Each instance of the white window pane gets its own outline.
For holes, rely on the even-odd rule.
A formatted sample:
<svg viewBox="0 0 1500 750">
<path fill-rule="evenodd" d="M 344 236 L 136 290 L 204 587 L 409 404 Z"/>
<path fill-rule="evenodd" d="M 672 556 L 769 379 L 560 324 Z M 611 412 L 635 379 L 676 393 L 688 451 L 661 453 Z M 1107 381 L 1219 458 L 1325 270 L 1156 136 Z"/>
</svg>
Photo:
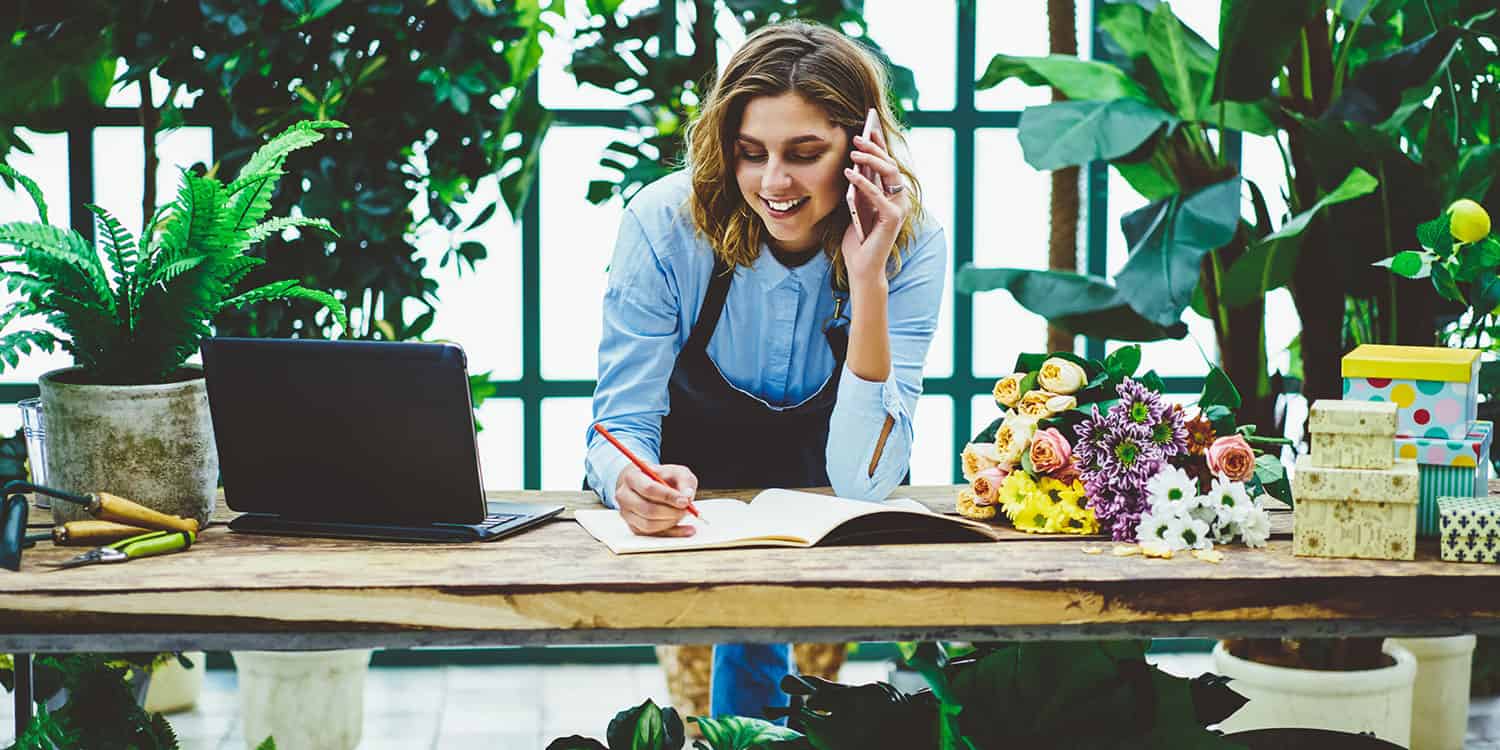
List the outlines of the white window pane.
<svg viewBox="0 0 1500 750">
<path fill-rule="evenodd" d="M 1286 182 L 1284 165 L 1275 141 L 1269 136 L 1258 136 L 1244 133 L 1242 141 L 1242 156 L 1241 173 L 1246 179 L 1255 183 L 1264 197 L 1273 227 L 1280 228 L 1287 217 L 1287 201 L 1284 193 Z M 1246 196 L 1247 216 L 1253 216 L 1249 208 L 1249 191 L 1247 187 Z"/>
<path fill-rule="evenodd" d="M 1048 27 L 1045 2 L 996 2 L 992 0 L 976 3 L 976 52 L 975 77 L 983 76 L 992 57 L 997 54 L 1017 56 L 1044 56 L 1048 54 Z M 1050 89 L 1043 86 L 1027 86 L 1014 78 L 992 88 L 975 92 L 975 107 L 981 110 L 1020 110 L 1029 105 L 1046 104 L 1050 99 Z M 1078 16 L 1076 27 L 1082 39 L 1079 48 L 1081 54 L 1087 57 L 1088 33 L 1090 27 L 1090 1 L 1082 0 L 1076 3 Z"/>
<path fill-rule="evenodd" d="M 945 291 L 939 313 L 938 326 L 927 356 L 923 372 L 926 377 L 951 377 L 953 370 L 953 338 L 952 305 L 954 264 L 953 260 L 953 240 L 954 212 L 953 207 L 955 138 L 952 130 L 945 128 L 917 128 L 908 133 L 907 138 L 912 154 L 912 167 L 921 183 L 923 194 L 924 210 L 944 228 L 949 256 L 944 285 Z"/>
<path fill-rule="evenodd" d="M 1300 320 L 1289 290 L 1284 287 L 1269 292 L 1266 296 L 1265 309 L 1265 326 L 1267 361 L 1267 373 L 1280 372 L 1290 374 L 1290 355 L 1289 346 L 1300 334 Z"/>
<path fill-rule="evenodd" d="M 953 436 L 954 407 L 953 398 L 947 395 L 924 395 L 919 398 L 914 419 L 914 439 L 910 461 L 911 485 L 952 484 L 952 467 L 954 459 Z M 898 488 L 893 493 L 899 495 L 902 489 Z"/>
<path fill-rule="evenodd" d="M 476 417 L 483 429 L 477 433 L 477 443 L 483 475 L 483 486 L 488 490 L 514 490 L 523 488 L 523 457 L 524 453 L 523 422 L 523 404 L 519 399 L 492 397 L 484 401 L 476 410 Z"/>
<path fill-rule="evenodd" d="M 22 422 L 19 408 L 14 404 L 0 405 L 0 437 L 7 438 L 14 436 L 20 431 Z"/>
<path fill-rule="evenodd" d="M 494 380 L 518 380 L 521 376 L 521 232 L 501 199 L 496 177 L 486 177 L 478 182 L 469 201 L 454 207 L 465 227 L 491 204 L 497 204 L 496 212 L 487 222 L 473 230 L 450 232 L 433 223 L 426 224 L 414 240 L 418 257 L 426 262 L 424 274 L 438 283 L 435 321 L 423 338 L 455 341 L 465 349 L 470 374 L 489 372 Z M 439 264 L 450 246 L 455 247 L 466 241 L 483 243 L 489 254 L 472 269 L 465 264 L 461 270 L 456 254 L 445 267 Z M 408 323 L 426 311 L 424 306 L 409 299 L 404 310 Z M 426 201 L 419 195 L 412 206 L 417 216 L 426 215 Z"/>
<path fill-rule="evenodd" d="M 970 439 L 985 429 L 995 420 L 1002 416 L 1003 410 L 990 393 L 971 396 L 971 423 L 968 435 Z"/>
<path fill-rule="evenodd" d="M 68 182 L 67 135 L 63 133 L 40 133 L 20 128 L 18 133 L 33 151 L 31 155 L 12 150 L 7 162 L 19 172 L 35 181 L 42 192 L 48 211 L 48 223 L 60 227 L 70 227 L 70 194 Z M 59 349 L 51 354 L 35 350 L 29 356 L 23 357 L 16 368 L 7 367 L 0 371 L 0 382 L 21 383 L 35 382 L 42 373 L 72 365 L 72 357 Z M 0 184 L 0 223 L 15 221 L 37 222 L 38 215 L 29 195 L 17 184 L 14 193 Z M 39 315 L 14 320 L 0 335 L 26 330 L 54 330 L 43 323 Z M 8 309 L 21 298 L 0 288 L 0 309 Z M 14 435 L 14 429 L 7 429 L 3 435 Z M 15 412 L 15 421 L 19 425 L 19 412 Z"/>
<path fill-rule="evenodd" d="M 543 52 L 537 72 L 540 103 L 549 108 L 614 108 L 645 99 L 649 94 L 641 93 L 623 95 L 589 84 L 580 84 L 567 69 L 571 62 L 574 46 L 586 46 L 590 38 L 579 34 L 592 24 L 585 0 L 567 0 L 564 18 L 548 12 L 544 17 L 556 29 L 554 34 L 541 38 Z M 629 15 L 656 4 L 656 0 L 629 0 L 621 4 L 620 14 Z M 654 51 L 657 43 L 653 38 L 649 48 Z M 642 55 L 640 61 L 644 64 L 650 60 Z"/>
<path fill-rule="evenodd" d="M 1045 269 L 1047 264 L 1050 180 L 1048 173 L 1035 170 L 1024 162 L 1014 129 L 981 129 L 975 133 L 976 164 L 983 165 L 975 174 L 974 259 L 975 266 Z M 1008 374 L 1020 353 L 1040 351 L 1046 344 L 1046 320 L 1020 306 L 1007 291 L 999 290 L 974 294 L 974 372 L 981 377 Z"/>
<path fill-rule="evenodd" d="M 914 12 L 910 0 L 865 0 L 864 11 L 869 36 L 878 44 L 894 63 L 912 69 L 918 94 L 918 110 L 951 110 L 954 105 L 955 77 L 955 57 L 951 50 L 957 31 L 956 3 L 952 0 L 923 2 L 920 12 Z"/>
<path fill-rule="evenodd" d="M 138 82 L 131 82 L 127 84 L 117 84 L 111 90 L 105 102 L 105 107 L 137 109 L 140 105 L 140 86 Z M 153 70 L 149 75 L 153 103 L 158 107 L 163 107 L 170 86 L 169 82 Z M 173 102 L 179 107 L 191 107 L 202 91 L 189 92 L 179 88 Z M 124 57 L 117 61 L 116 75 L 122 74 L 131 67 Z"/>
<path fill-rule="evenodd" d="M 1201 36 L 1212 46 L 1218 47 L 1219 3 L 1207 2 L 1179 2 L 1170 4 L 1171 10 L 1181 21 Z"/>
<path fill-rule="evenodd" d="M 586 434 L 592 419 L 592 402 L 590 398 L 548 398 L 541 402 L 541 429 L 542 490 L 578 490 L 582 485 L 586 452 Z"/>
<path fill-rule="evenodd" d="M 94 203 L 108 210 L 133 234 L 138 235 L 144 224 L 142 212 L 144 157 L 141 127 L 96 127 L 93 133 L 94 171 L 93 175 Z M 158 166 L 156 176 L 157 206 L 174 200 L 180 184 L 182 170 L 196 163 L 209 163 L 212 159 L 211 129 L 204 127 L 185 127 L 156 135 Z"/>
<path fill-rule="evenodd" d="M 544 143 L 539 190 L 540 205 L 541 375 L 548 379 L 594 379 L 597 375 L 597 354 L 601 331 L 602 299 L 607 278 L 607 270 L 623 210 L 618 198 L 596 207 L 585 199 L 589 180 L 608 175 L 597 163 L 605 146 L 621 132 L 610 128 L 553 127 Z"/>
<path fill-rule="evenodd" d="M 158 206 L 169 202 L 175 198 L 181 183 L 181 171 L 196 164 L 211 165 L 214 159 L 211 127 L 179 127 L 157 135 L 156 144 L 158 163 L 156 188 Z M 134 232 L 144 224 L 125 224 Z M 227 181 L 228 176 L 220 176 Z"/>
</svg>

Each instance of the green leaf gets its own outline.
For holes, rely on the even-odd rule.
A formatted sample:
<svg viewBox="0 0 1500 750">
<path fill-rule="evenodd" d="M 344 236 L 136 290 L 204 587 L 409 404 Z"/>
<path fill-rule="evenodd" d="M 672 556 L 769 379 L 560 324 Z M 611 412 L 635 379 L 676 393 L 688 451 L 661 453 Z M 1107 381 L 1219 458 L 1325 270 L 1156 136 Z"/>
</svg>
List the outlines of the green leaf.
<svg viewBox="0 0 1500 750">
<path fill-rule="evenodd" d="M 1457 285 L 1452 272 L 1445 264 L 1433 264 L 1431 278 L 1434 287 L 1440 295 L 1449 300 L 1463 304 L 1468 304 L 1463 294 Z"/>
<path fill-rule="evenodd" d="M 991 88 L 1010 78 L 1016 78 L 1031 86 L 1050 86 L 1059 90 L 1071 100 L 1112 100 L 1122 98 L 1132 98 L 1145 102 L 1151 100 L 1145 91 L 1117 67 L 1105 63 L 1083 60 L 1070 56 L 1056 55 L 1044 57 L 1020 57 L 1001 54 L 991 58 L 984 74 L 974 86 L 979 90 Z"/>
<path fill-rule="evenodd" d="M 1438 259 L 1446 259 L 1452 255 L 1454 241 L 1451 234 L 1450 225 L 1450 215 L 1445 212 L 1434 219 L 1420 224 L 1417 229 L 1417 236 L 1421 246 L 1435 254 Z"/>
<path fill-rule="evenodd" d="M 1186 335 L 1186 326 L 1179 320 L 1168 326 L 1157 325 L 1143 318 L 1131 309 L 1119 290 L 1097 277 L 1064 272 L 1023 269 L 981 269 L 966 264 L 956 274 L 955 285 L 960 292 L 971 293 L 995 289 L 1005 289 L 1024 307 L 1073 333 L 1125 341 L 1150 341 L 1168 338 L 1181 338 Z"/>
<path fill-rule="evenodd" d="M 1335 189 L 1326 194 L 1315 203 L 1313 207 L 1300 213 L 1285 223 L 1279 230 L 1263 239 L 1267 242 L 1291 237 L 1302 233 L 1317 214 L 1329 206 L 1349 201 L 1374 192 L 1379 185 L 1378 180 L 1361 168 L 1355 167 Z"/>
<path fill-rule="evenodd" d="M 263 742 L 257 746 L 256 750 L 276 750 L 276 744 L 273 737 L 267 736 Z"/>
<path fill-rule="evenodd" d="M 1127 56 L 1131 58 L 1147 54 L 1148 42 L 1147 27 L 1151 14 L 1147 9 L 1133 2 L 1112 2 L 1100 4 L 1096 9 L 1099 28 L 1109 35 Z"/>
<path fill-rule="evenodd" d="M 1141 347 L 1137 345 L 1128 345 L 1117 349 L 1107 355 L 1104 362 L 1104 369 L 1113 379 L 1120 379 L 1134 375 L 1140 364 L 1142 356 Z"/>
<path fill-rule="evenodd" d="M 1143 161 L 1128 162 L 1117 160 L 1110 162 L 1124 180 L 1143 197 L 1150 201 L 1160 200 L 1180 192 L 1181 188 L 1176 176 L 1165 169 L 1157 159 L 1148 159 Z"/>
<path fill-rule="evenodd" d="M 1456 274 L 1457 281 L 1472 282 L 1484 276 L 1494 276 L 1500 266 L 1500 240 L 1493 234 L 1478 242 L 1466 245 L 1459 252 L 1459 268 Z"/>
<path fill-rule="evenodd" d="M 1402 251 L 1395 255 L 1376 262 L 1372 265 L 1388 268 L 1397 275 L 1410 279 L 1425 278 L 1430 275 L 1433 261 L 1437 258 L 1430 253 L 1415 251 Z"/>
<path fill-rule="evenodd" d="M 662 709 L 649 699 L 639 705 L 620 712 L 609 723 L 606 734 L 609 750 L 680 750 L 684 741 L 684 727 L 676 711 L 670 708 Z"/>
<path fill-rule="evenodd" d="M 600 15 L 611 17 L 617 12 L 621 4 L 622 0 L 587 0 L 587 8 L 591 14 Z"/>
<path fill-rule="evenodd" d="M 1474 284 L 1472 306 L 1477 313 L 1482 314 L 1493 312 L 1500 304 L 1500 275 L 1491 272 Z"/>
<path fill-rule="evenodd" d="M 1153 368 L 1135 379 L 1153 391 L 1160 393 L 1165 393 L 1167 389 L 1164 380 Z"/>
<path fill-rule="evenodd" d="M 1286 473 L 1285 467 L 1278 457 L 1267 453 L 1256 456 L 1254 476 L 1264 492 L 1290 505 L 1294 503 L 1290 482 Z"/>
<path fill-rule="evenodd" d="M 801 733 L 761 719 L 735 716 L 718 718 L 694 717 L 688 720 L 697 723 L 709 750 L 750 750 L 768 742 L 802 738 Z"/>
<path fill-rule="evenodd" d="M 1198 402 L 1200 408 L 1207 408 L 1211 406 L 1220 405 L 1232 410 L 1238 409 L 1242 406 L 1241 396 L 1227 374 L 1217 366 L 1213 366 L 1205 378 L 1203 389 Z"/>
<path fill-rule="evenodd" d="M 1020 117 L 1019 138 L 1027 163 L 1040 171 L 1085 164 L 1095 160 L 1110 160 L 1130 154 L 1165 125 L 1171 126 L 1178 121 L 1175 117 L 1145 102 L 1130 97 L 1107 101 L 1069 101 L 1027 108 Z"/>
<path fill-rule="evenodd" d="M 39 221 L 44 224 L 48 223 L 47 212 L 47 207 L 40 189 L 34 181 L 5 164 L 0 163 L 0 175 L 14 179 L 24 188 L 31 198 L 39 216 Z M 4 157 L 3 151 L 0 151 L 0 157 Z"/>
<path fill-rule="evenodd" d="M 1264 98 L 1270 91 L 1271 83 L 1289 59 L 1301 36 L 1302 29 L 1317 15 L 1325 12 L 1324 0 L 1221 0 L 1219 33 L 1220 47 L 1215 76 L 1213 100 L 1252 101 Z"/>
<path fill-rule="evenodd" d="M 1176 114 L 1186 121 L 1201 118 L 1199 107 L 1214 73 L 1216 50 L 1193 31 L 1185 26 L 1172 12 L 1168 4 L 1164 3 L 1157 6 L 1150 16 L 1147 27 L 1147 56 L 1159 77 Z"/>
<path fill-rule="evenodd" d="M 1221 282 L 1220 303 L 1232 310 L 1264 299 L 1266 293 L 1290 283 L 1300 254 L 1301 237 L 1254 243 L 1246 251 L 1229 269 Z"/>
<path fill-rule="evenodd" d="M 1199 280 L 1202 256 L 1230 241 L 1238 225 L 1240 212 L 1240 180 L 1236 177 L 1204 188 L 1186 196 L 1177 196 L 1151 204 L 1125 216 L 1120 223 L 1132 245 L 1130 258 L 1114 280 L 1118 289 L 1130 291 L 1125 301 L 1143 318 L 1159 326 L 1169 326 L 1180 321 L 1182 313 L 1188 306 Z"/>
</svg>

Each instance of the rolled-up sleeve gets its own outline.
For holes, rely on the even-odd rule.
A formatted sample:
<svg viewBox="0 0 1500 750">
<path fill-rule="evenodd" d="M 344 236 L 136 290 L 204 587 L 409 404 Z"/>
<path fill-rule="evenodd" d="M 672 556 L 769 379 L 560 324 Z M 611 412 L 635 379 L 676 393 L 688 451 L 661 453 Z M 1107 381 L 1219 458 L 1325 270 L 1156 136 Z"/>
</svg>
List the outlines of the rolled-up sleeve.
<svg viewBox="0 0 1500 750">
<path fill-rule="evenodd" d="M 892 368 L 884 383 L 860 379 L 845 365 L 840 378 L 836 404 L 832 414 L 826 452 L 829 477 L 837 496 L 870 500 L 884 499 L 900 482 L 909 469 L 914 430 L 913 417 L 922 388 L 923 364 L 936 330 L 943 292 L 948 251 L 942 230 L 934 230 L 905 258 L 902 269 L 892 279 L 887 303 Z"/>
<path fill-rule="evenodd" d="M 636 217 L 628 208 L 622 219 L 603 300 L 603 321 L 598 360 L 598 381 L 593 400 L 593 422 L 601 424 L 644 461 L 654 463 L 659 460 L 661 421 L 668 408 L 668 382 L 680 345 L 680 296 L 676 285 Z M 587 432 L 586 474 L 588 483 L 608 507 L 615 507 L 614 490 L 620 472 L 630 462 L 591 428 Z"/>
</svg>

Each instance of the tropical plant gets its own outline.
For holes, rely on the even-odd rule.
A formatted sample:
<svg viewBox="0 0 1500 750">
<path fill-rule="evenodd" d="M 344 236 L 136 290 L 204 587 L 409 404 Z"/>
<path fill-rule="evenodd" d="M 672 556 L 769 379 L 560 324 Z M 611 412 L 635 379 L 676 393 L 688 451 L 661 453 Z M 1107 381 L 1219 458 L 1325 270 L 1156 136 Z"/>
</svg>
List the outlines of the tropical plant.
<svg viewBox="0 0 1500 750">
<path fill-rule="evenodd" d="M 49 225 L 43 196 L 33 181 L 0 164 L 0 172 L 18 180 L 32 196 L 41 223 L 16 222 L 0 225 L 0 243 L 15 248 L 16 254 L 0 256 L 5 286 L 23 299 L 0 316 L 0 330 L 17 319 L 38 315 L 63 336 L 39 327 L 0 336 L 0 358 L 10 368 L 35 347 L 50 352 L 57 345 L 72 354 L 86 381 L 98 384 L 146 384 L 172 381 L 211 329 L 211 321 L 222 311 L 269 300 L 305 299 L 324 308 L 341 329 L 348 325 L 343 305 L 329 293 L 302 286 L 296 279 L 278 280 L 236 294 L 236 287 L 264 260 L 245 254 L 252 246 L 292 230 L 313 229 L 337 236 L 327 220 L 296 215 L 267 219 L 271 197 L 289 153 L 322 140 L 324 130 L 345 127 L 340 122 L 304 120 L 260 147 L 228 186 L 214 178 L 184 170 L 178 196 L 150 218 L 139 241 L 104 208 L 88 206 L 99 222 L 99 248 L 93 248 L 76 232 Z"/>
<path fill-rule="evenodd" d="M 961 291 L 1007 288 L 1025 307 L 1072 331 L 1097 337 L 1146 341 L 1185 335 L 1181 315 L 1189 307 L 1213 322 L 1222 364 L 1246 400 L 1245 420 L 1273 430 L 1275 389 L 1265 363 L 1264 298 L 1267 291 L 1288 285 L 1303 319 L 1300 348 L 1310 397 L 1337 396 L 1345 302 L 1351 256 L 1373 254 L 1386 244 L 1331 239 L 1328 218 L 1353 235 L 1396 226 L 1412 204 L 1395 206 L 1394 186 L 1422 186 L 1421 169 L 1400 149 L 1402 128 L 1412 128 L 1427 92 L 1445 72 L 1465 25 L 1426 23 L 1427 34 L 1402 47 L 1400 42 L 1415 24 L 1366 28 L 1373 5 L 1387 10 L 1404 2 L 1341 3 L 1331 22 L 1322 0 L 1300 0 L 1292 5 L 1226 0 L 1222 8 L 1219 51 L 1178 20 L 1168 5 L 1142 1 L 1104 4 L 1099 8 L 1106 60 L 995 56 L 977 85 L 983 89 L 1010 78 L 1058 89 L 1071 100 L 1027 109 L 1020 120 L 1020 141 L 1029 164 L 1041 170 L 1106 160 L 1150 203 L 1121 220 L 1132 255 L 1111 282 L 1092 276 L 1011 269 L 961 269 L 956 280 Z M 1265 196 L 1273 192 L 1241 177 L 1228 149 L 1230 130 L 1291 141 L 1284 192 L 1292 215 L 1277 223 L 1270 214 Z M 1412 169 L 1370 157 L 1357 146 L 1377 136 Z M 1453 181 L 1475 190 L 1489 151 L 1469 154 L 1466 178 Z M 1420 337 L 1391 327 L 1390 340 Z M 1325 76 L 1312 100 L 1303 95 Z M 1276 90 L 1270 85 L 1287 66 Z M 1316 137 L 1319 147 L 1302 147 Z"/>
<path fill-rule="evenodd" d="M 1222 721 L 1245 704 L 1246 699 L 1229 689 L 1226 679 L 1207 674 L 1192 680 L 1171 676 L 1144 661 L 1146 642 L 1044 642 L 981 645 L 952 654 L 940 643 L 901 644 L 903 656 L 928 682 L 930 689 L 907 696 L 886 683 L 850 686 L 807 676 L 786 676 L 781 689 L 793 697 L 791 708 L 771 710 L 772 718 L 788 718 L 787 728 L 748 717 L 695 718 L 705 738 L 692 746 L 699 750 L 867 750 L 871 748 L 910 750 L 998 750 L 1011 747 L 1226 748 L 1238 746 L 1205 727 Z M 673 709 L 660 709 L 649 701 L 618 714 L 609 726 L 607 743 L 576 735 L 552 741 L 546 750 L 679 750 L 684 744 L 682 721 Z"/>
<path fill-rule="evenodd" d="M 800 19 L 838 27 L 873 49 L 888 65 L 894 106 L 899 113 L 916 106 L 917 92 L 911 70 L 891 63 L 868 35 L 860 1 L 833 0 L 692 0 L 690 13 L 665 14 L 661 3 L 649 5 L 630 15 L 619 14 L 621 0 L 588 0 L 591 23 L 578 34 L 588 42 L 575 49 L 569 69 L 580 82 L 640 98 L 628 108 L 630 138 L 617 140 L 607 146 L 599 164 L 620 177 L 590 182 L 587 198 L 599 204 L 618 194 L 628 200 L 636 191 L 681 165 L 684 159 L 683 126 L 690 121 L 719 66 L 718 49 L 722 24 L 734 22 L 747 34 L 777 20 Z M 692 51 L 683 54 L 666 41 L 686 36 L 692 40 Z M 667 17 L 675 18 L 676 28 L 662 27 Z"/>
<path fill-rule="evenodd" d="M 1441 215 L 1419 226 L 1416 234 L 1422 249 L 1402 251 L 1375 264 L 1389 269 L 1393 274 L 1410 279 L 1430 279 L 1435 290 L 1446 299 L 1465 306 L 1466 311 L 1439 333 L 1446 344 L 1459 347 L 1480 347 L 1490 350 L 1500 349 L 1500 329 L 1495 313 L 1500 307 L 1500 239 L 1491 233 L 1489 216 L 1482 207 L 1466 198 L 1457 202 Z"/>
<path fill-rule="evenodd" d="M 438 263 L 468 270 L 497 249 L 461 239 L 459 231 L 479 227 L 499 214 L 499 201 L 477 206 L 474 221 L 463 223 L 456 208 L 476 195 L 481 178 L 496 177 L 507 212 L 517 220 L 536 176 L 535 164 L 552 116 L 538 104 L 534 84 L 543 37 L 553 32 L 544 12 L 561 13 L 561 0 L 448 0 L 379 0 L 367 3 L 338 0 L 203 0 L 134 0 L 112 3 L 92 0 L 59 4 L 23 3 L 16 14 L 0 12 L 0 31 L 13 45 L 0 51 L 0 69 L 24 70 L 12 79 L 43 79 L 34 70 L 60 48 L 52 39 L 98 41 L 73 56 L 72 78 L 57 78 L 58 86 L 91 72 L 109 84 L 118 58 L 127 63 L 117 82 L 143 88 L 153 70 L 170 84 L 165 103 L 143 95 L 138 118 L 146 145 L 145 195 L 152 200 L 155 133 L 184 123 L 213 127 L 216 157 L 232 171 L 269 135 L 300 119 L 336 119 L 360 124 L 358 135 L 340 142 L 340 156 L 296 155 L 284 167 L 290 175 L 273 197 L 274 214 L 323 216 L 342 229 L 335 244 L 307 235 L 290 239 L 273 254 L 250 253 L 267 261 L 249 280 L 298 279 L 310 287 L 340 290 L 356 324 L 349 336 L 406 340 L 421 337 L 434 321 L 438 286 L 414 239 L 429 234 L 448 244 Z M 333 323 L 312 300 L 293 300 L 290 305 L 250 305 L 221 315 L 217 326 L 224 333 L 286 337 L 329 337 Z M 100 102 L 73 95 L 59 113 L 7 112 L 9 87 L 0 97 L 0 142 L 16 124 L 48 131 L 91 116 Z M 173 104 L 181 91 L 200 92 L 188 114 Z"/>
<path fill-rule="evenodd" d="M 177 739 L 168 721 L 159 713 L 149 714 L 142 709 L 140 690 L 146 675 L 164 661 L 175 658 L 191 665 L 179 654 L 124 653 L 116 654 L 88 654 L 38 656 L 33 663 L 37 713 L 9 750 L 91 750 L 97 748 L 139 748 L 143 750 L 171 750 L 178 747 Z M 8 656 L 0 656 L 0 684 L 7 692 L 14 691 L 14 668 Z M 61 704 L 51 711 L 46 706 L 62 695 L 66 696 Z"/>
</svg>

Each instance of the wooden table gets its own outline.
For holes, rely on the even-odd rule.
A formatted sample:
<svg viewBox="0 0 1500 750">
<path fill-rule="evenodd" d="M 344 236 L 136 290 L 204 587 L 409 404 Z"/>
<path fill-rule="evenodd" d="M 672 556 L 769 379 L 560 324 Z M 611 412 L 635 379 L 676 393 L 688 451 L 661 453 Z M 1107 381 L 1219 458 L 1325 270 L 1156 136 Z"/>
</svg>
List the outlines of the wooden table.
<svg viewBox="0 0 1500 750">
<path fill-rule="evenodd" d="M 613 555 L 565 516 L 534 530 L 492 543 L 426 545 L 233 534 L 214 524 L 187 553 L 58 571 L 44 565 L 79 551 L 45 544 L 26 552 L 22 573 L 0 572 L 0 653 L 114 650 L 264 649 L 819 640 L 1090 638 L 1169 636 L 1500 633 L 1500 565 L 1442 563 L 1433 542 L 1420 543 L 1414 563 L 1292 557 L 1289 510 L 1276 512 L 1272 544 L 1260 551 L 1231 545 L 1218 565 L 1181 555 L 1171 560 L 1115 557 L 1107 541 L 1012 534 L 1001 542 L 711 551 L 687 554 Z M 592 494 L 572 492 L 511 492 L 497 498 L 597 507 Z M 901 493 L 951 513 L 955 487 L 901 487 Z"/>
</svg>

